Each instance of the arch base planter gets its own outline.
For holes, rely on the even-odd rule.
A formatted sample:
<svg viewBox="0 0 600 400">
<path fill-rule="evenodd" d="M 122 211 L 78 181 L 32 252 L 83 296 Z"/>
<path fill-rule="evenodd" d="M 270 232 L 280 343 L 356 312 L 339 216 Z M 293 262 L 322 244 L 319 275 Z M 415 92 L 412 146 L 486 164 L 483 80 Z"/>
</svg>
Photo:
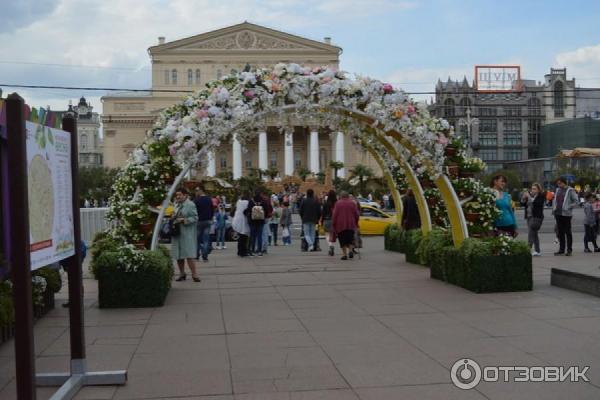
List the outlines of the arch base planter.
<svg viewBox="0 0 600 400">
<path fill-rule="evenodd" d="M 443 248 L 443 262 L 431 264 L 431 277 L 466 289 L 476 293 L 513 292 L 518 291 L 531 291 L 533 286 L 532 277 L 532 263 L 531 256 L 527 254 L 516 255 L 482 256 L 475 256 L 465 260 L 455 248 Z"/>
</svg>

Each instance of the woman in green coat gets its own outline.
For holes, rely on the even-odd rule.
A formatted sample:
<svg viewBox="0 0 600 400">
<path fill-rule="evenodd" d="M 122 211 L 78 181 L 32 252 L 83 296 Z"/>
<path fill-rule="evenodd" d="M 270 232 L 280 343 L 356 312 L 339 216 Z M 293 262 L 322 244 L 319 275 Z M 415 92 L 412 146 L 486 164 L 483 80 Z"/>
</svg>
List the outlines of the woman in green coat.
<svg viewBox="0 0 600 400">
<path fill-rule="evenodd" d="M 196 269 L 197 243 L 197 223 L 198 219 L 197 210 L 195 204 L 189 200 L 189 193 L 184 187 L 176 191 L 175 196 L 176 206 L 173 215 L 174 223 L 179 225 L 180 229 L 180 233 L 172 238 L 171 255 L 173 259 L 177 260 L 180 276 L 175 280 L 180 281 L 186 280 L 185 267 L 186 260 L 191 271 L 194 282 L 201 282 L 197 275 Z"/>
</svg>

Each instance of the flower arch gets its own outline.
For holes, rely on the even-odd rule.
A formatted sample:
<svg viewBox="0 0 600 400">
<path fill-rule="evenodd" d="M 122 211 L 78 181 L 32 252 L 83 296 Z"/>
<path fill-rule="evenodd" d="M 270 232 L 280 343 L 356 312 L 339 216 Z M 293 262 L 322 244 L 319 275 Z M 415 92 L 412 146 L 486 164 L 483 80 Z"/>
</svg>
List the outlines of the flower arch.
<svg viewBox="0 0 600 400">
<path fill-rule="evenodd" d="M 433 180 L 443 198 L 451 225 L 454 244 L 458 247 L 468 235 L 466 221 L 458 198 L 445 172 L 445 148 L 454 134 L 447 121 L 430 116 L 425 104 L 414 102 L 402 91 L 380 81 L 360 76 L 350 79 L 346 73 L 325 67 L 309 68 L 294 64 L 278 64 L 272 69 L 247 70 L 209 83 L 206 88 L 188 97 L 182 102 L 164 110 L 153 127 L 147 134 L 145 142 L 133 151 L 126 166 L 119 173 L 110 205 L 109 219 L 118 222 L 112 232 L 126 242 L 137 242 L 147 233 L 153 230 L 152 247 L 156 246 L 159 229 L 165 208 L 175 189 L 190 168 L 204 165 L 209 157 L 209 153 L 233 136 L 242 143 L 254 138 L 266 119 L 277 119 L 288 135 L 292 119 L 307 121 L 305 125 L 317 125 L 343 131 L 351 137 L 355 145 L 372 155 L 381 168 L 394 197 L 399 222 L 403 211 L 398 187 L 392 173 L 396 169 L 400 169 L 415 194 L 421 216 L 423 233 L 429 233 L 432 225 L 422 186 L 417 177 L 425 174 Z M 159 204 L 163 206 L 153 227 L 148 227 L 146 221 L 150 217 L 148 206 Z"/>
</svg>

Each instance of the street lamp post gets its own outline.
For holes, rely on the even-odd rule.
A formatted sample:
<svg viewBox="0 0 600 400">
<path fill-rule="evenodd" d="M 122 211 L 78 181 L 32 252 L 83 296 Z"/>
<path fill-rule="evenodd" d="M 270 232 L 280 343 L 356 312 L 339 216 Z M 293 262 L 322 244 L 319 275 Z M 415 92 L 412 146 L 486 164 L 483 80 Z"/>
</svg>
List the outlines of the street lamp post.
<svg viewBox="0 0 600 400">
<path fill-rule="evenodd" d="M 466 118 L 460 118 L 458 122 L 460 126 L 466 126 L 467 130 L 467 134 L 466 139 L 467 143 L 471 148 L 471 128 L 479 125 L 479 118 L 471 118 L 471 109 L 470 107 L 466 109 Z"/>
</svg>

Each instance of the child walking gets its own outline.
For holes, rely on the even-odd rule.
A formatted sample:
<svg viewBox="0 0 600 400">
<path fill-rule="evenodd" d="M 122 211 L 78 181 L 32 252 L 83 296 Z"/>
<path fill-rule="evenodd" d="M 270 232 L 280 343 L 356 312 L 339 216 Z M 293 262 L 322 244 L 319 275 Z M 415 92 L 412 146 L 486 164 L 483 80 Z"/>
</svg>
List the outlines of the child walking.
<svg viewBox="0 0 600 400">
<path fill-rule="evenodd" d="M 226 249 L 225 242 L 226 222 L 229 217 L 228 216 L 223 205 L 221 203 L 218 207 L 218 211 L 215 216 L 215 233 L 216 249 Z"/>
<path fill-rule="evenodd" d="M 591 242 L 594 248 L 594 252 L 599 252 L 600 250 L 598 247 L 596 240 L 596 214 L 594 210 L 594 196 L 590 193 L 585 194 L 584 215 L 585 213 L 584 220 L 585 233 L 584 240 L 584 252 L 589 253 L 593 252 L 589 248 L 588 243 Z"/>
</svg>

